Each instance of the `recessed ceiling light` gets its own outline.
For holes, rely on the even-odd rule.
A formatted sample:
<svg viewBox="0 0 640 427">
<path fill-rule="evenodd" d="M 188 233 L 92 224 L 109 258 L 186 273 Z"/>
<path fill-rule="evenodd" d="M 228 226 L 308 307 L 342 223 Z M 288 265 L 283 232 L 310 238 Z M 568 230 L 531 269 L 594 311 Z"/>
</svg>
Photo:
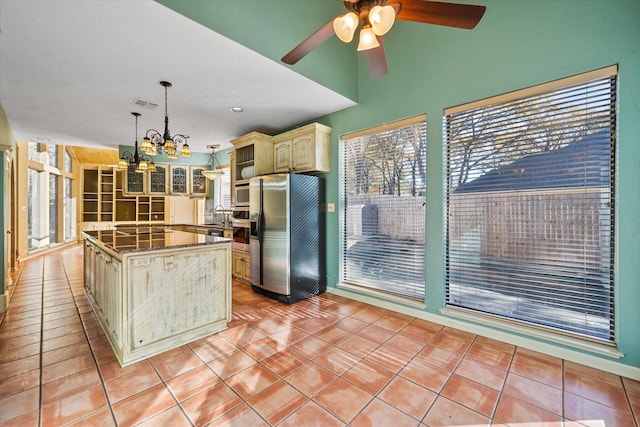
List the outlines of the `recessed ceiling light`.
<svg viewBox="0 0 640 427">
<path fill-rule="evenodd" d="M 231 106 L 231 111 L 236 113 L 240 113 L 244 111 L 245 110 L 241 107 L 237 106 L 233 106 L 232 108 Z"/>
</svg>

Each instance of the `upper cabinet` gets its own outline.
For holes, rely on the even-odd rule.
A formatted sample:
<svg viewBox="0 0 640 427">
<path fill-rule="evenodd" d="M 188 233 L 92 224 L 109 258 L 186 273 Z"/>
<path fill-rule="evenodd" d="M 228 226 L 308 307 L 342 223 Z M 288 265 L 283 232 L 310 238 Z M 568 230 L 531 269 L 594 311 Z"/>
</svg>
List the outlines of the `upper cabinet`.
<svg viewBox="0 0 640 427">
<path fill-rule="evenodd" d="M 252 132 L 230 141 L 235 149 L 230 153 L 231 169 L 231 182 L 232 190 L 238 185 L 245 185 L 251 177 L 264 175 L 276 172 L 294 172 L 303 173 L 330 172 L 330 136 L 332 128 L 318 123 L 312 123 L 272 137 L 258 132 Z M 232 204 L 236 205 L 235 191 L 232 192 Z"/>
<path fill-rule="evenodd" d="M 181 165 L 169 165 L 170 175 L 170 193 L 178 195 L 188 195 L 188 173 L 189 167 Z"/>
<path fill-rule="evenodd" d="M 155 164 L 156 172 L 149 171 L 142 173 L 135 172 L 135 166 L 130 166 L 128 170 L 117 173 L 124 175 L 123 176 L 124 181 L 123 186 L 125 196 L 142 195 L 182 195 L 206 197 L 208 190 L 208 181 L 205 177 L 201 175 L 201 171 L 207 169 L 207 166 L 197 165 L 171 164 Z"/>
<path fill-rule="evenodd" d="M 205 166 L 190 166 L 190 191 L 193 196 L 207 196 L 208 184 L 207 186 L 208 180 L 200 173 L 208 168 Z"/>
<path fill-rule="evenodd" d="M 327 126 L 317 123 L 314 123 L 277 135 L 273 137 L 274 145 L 274 172 L 330 172 L 330 160 L 329 153 L 331 128 Z"/>
<path fill-rule="evenodd" d="M 146 174 L 136 172 L 136 165 L 129 165 L 128 169 L 122 172 L 125 174 L 125 184 L 126 193 L 130 195 L 145 194 L 145 190 L 144 175 Z"/>
<path fill-rule="evenodd" d="M 168 191 L 168 183 L 169 169 L 168 165 L 162 165 L 156 164 L 156 172 L 148 172 L 147 176 L 148 178 L 148 192 L 151 194 L 165 195 Z"/>
<path fill-rule="evenodd" d="M 268 174 L 274 172 L 273 138 L 271 136 L 257 132 L 252 132 L 248 134 L 232 140 L 231 142 L 234 147 L 234 157 L 232 163 L 234 170 L 232 176 L 235 180 L 236 184 L 246 182 L 250 177 Z"/>
</svg>

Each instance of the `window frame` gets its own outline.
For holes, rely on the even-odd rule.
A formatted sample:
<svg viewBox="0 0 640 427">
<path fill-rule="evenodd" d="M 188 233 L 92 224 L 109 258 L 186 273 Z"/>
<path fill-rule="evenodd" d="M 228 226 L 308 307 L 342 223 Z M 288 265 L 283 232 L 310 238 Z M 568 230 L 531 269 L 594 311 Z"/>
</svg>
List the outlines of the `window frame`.
<svg viewBox="0 0 640 427">
<path fill-rule="evenodd" d="M 615 159 L 615 129 L 617 86 L 617 66 L 611 66 L 532 87 L 486 99 L 446 109 L 444 119 L 445 173 L 445 309 L 457 309 L 496 319 L 542 330 L 546 332 L 599 343 L 611 346 L 615 346 L 616 332 L 615 301 L 615 293 L 614 260 L 616 231 L 615 226 L 615 172 L 616 168 Z M 523 166 L 522 172 L 527 168 L 539 168 L 540 173 L 544 172 L 543 166 L 548 169 L 554 167 L 559 171 L 562 166 L 566 167 L 567 161 L 562 158 L 560 153 L 572 144 L 584 143 L 584 162 L 583 166 L 585 177 L 581 187 L 576 185 L 574 190 L 571 183 L 572 179 L 570 174 L 562 175 L 562 172 L 551 172 L 557 175 L 559 180 L 564 183 L 564 187 L 559 184 L 553 188 L 543 188 L 550 183 L 544 181 L 544 176 L 538 176 L 536 183 L 533 177 L 528 181 L 536 190 L 529 190 L 525 186 L 512 190 L 507 190 L 504 182 L 516 182 L 520 180 L 507 173 L 509 168 L 503 168 L 502 176 L 507 178 L 496 178 L 501 174 L 493 172 L 502 170 L 496 167 L 478 176 L 479 172 L 475 172 L 474 179 L 480 181 L 484 178 L 483 185 L 476 185 L 476 195 L 481 194 L 496 195 L 506 201 L 508 196 L 515 210 L 521 206 L 514 203 L 524 203 L 510 197 L 511 194 L 528 196 L 540 194 L 541 199 L 537 201 L 536 209 L 541 209 L 538 205 L 542 204 L 545 197 L 552 197 L 556 194 L 563 199 L 570 197 L 580 197 L 586 201 L 579 205 L 581 210 L 572 215 L 584 215 L 588 199 L 605 200 L 599 203 L 606 208 L 598 210 L 599 216 L 598 229 L 603 228 L 605 240 L 608 244 L 602 252 L 601 259 L 606 260 L 606 267 L 601 276 L 601 281 L 607 281 L 605 291 L 602 296 L 591 288 L 588 279 L 584 279 L 585 297 L 584 317 L 589 317 L 590 303 L 600 302 L 603 307 L 608 307 L 608 331 L 603 335 L 594 327 L 589 326 L 589 321 L 584 321 L 585 325 L 581 328 L 568 325 L 567 313 L 579 306 L 574 305 L 568 306 L 562 304 L 573 302 L 576 305 L 579 301 L 578 297 L 574 297 L 570 291 L 557 290 L 546 284 L 547 280 L 527 278 L 540 289 L 538 298 L 552 298 L 546 309 L 545 316 L 527 314 L 528 309 L 526 304 L 533 304 L 525 299 L 534 294 L 533 289 L 521 284 L 527 281 L 523 278 L 508 281 L 508 287 L 522 286 L 519 291 L 518 298 L 525 298 L 523 302 L 516 306 L 516 314 L 509 315 L 499 312 L 498 304 L 503 304 L 500 299 L 492 300 L 482 308 L 478 305 L 473 303 L 471 293 L 453 301 L 450 293 L 451 275 L 457 281 L 456 286 L 461 288 L 464 292 L 483 292 L 479 290 L 474 291 L 470 289 L 471 285 L 459 285 L 464 282 L 461 278 L 466 276 L 469 283 L 473 282 L 477 287 L 483 280 L 478 280 L 479 276 L 472 278 L 473 271 L 482 272 L 495 284 L 494 292 L 507 289 L 507 282 L 503 280 L 503 275 L 497 267 L 492 267 L 481 262 L 478 266 L 472 265 L 466 273 L 460 275 L 464 265 L 471 265 L 461 259 L 452 264 L 452 257 L 457 257 L 462 244 L 458 241 L 462 228 L 454 226 L 465 217 L 468 225 L 472 218 L 469 213 L 454 217 L 456 211 L 452 211 L 452 200 L 456 200 L 456 210 L 461 213 L 460 199 L 471 199 L 470 185 L 468 181 L 459 181 L 456 177 L 460 177 L 463 172 L 456 171 L 457 175 L 452 174 L 452 150 L 455 155 L 455 159 L 460 160 L 461 155 L 453 149 L 460 146 L 452 146 L 457 139 L 461 140 L 462 132 L 456 134 L 456 130 L 448 126 L 451 120 L 458 120 L 459 124 L 464 114 L 491 115 L 491 111 L 496 111 L 500 108 L 507 109 L 510 103 L 531 101 L 535 102 L 546 97 L 558 107 L 549 115 L 551 119 L 543 117 L 542 123 L 549 126 L 555 123 L 546 120 L 556 120 L 563 126 L 560 133 L 570 138 L 571 132 L 583 125 L 585 129 L 592 125 L 593 117 L 585 113 L 584 119 L 573 119 L 569 112 L 578 104 L 574 104 L 570 95 L 577 88 L 581 89 L 584 85 L 585 99 L 584 111 L 599 111 L 594 106 L 602 102 L 605 106 L 599 112 L 597 124 L 605 124 L 601 131 L 604 136 L 595 136 L 598 132 L 589 133 L 586 129 L 582 137 L 575 136 L 572 142 L 568 142 L 564 145 L 541 153 L 551 153 L 544 159 L 549 163 L 540 163 L 543 155 L 539 154 L 534 167 L 532 159 L 530 164 Z M 588 138 L 594 139 L 599 138 L 598 142 L 604 138 L 608 146 L 607 157 L 609 161 L 607 168 L 597 176 L 605 174 L 608 184 L 605 188 L 599 187 L 595 190 L 590 188 L 589 180 L 593 179 L 587 173 L 595 167 L 602 167 L 596 161 L 595 149 L 588 145 Z M 509 123 L 505 118 L 500 118 L 496 125 L 489 126 L 483 129 L 473 128 L 474 133 L 490 130 L 509 130 Z M 513 213 L 511 217 L 504 215 L 500 217 L 503 223 L 518 225 L 518 217 L 522 213 Z M 524 104 L 528 109 L 523 110 L 531 113 L 531 117 L 536 118 L 544 108 L 534 104 L 530 107 Z M 519 272 L 521 268 L 523 272 L 518 274 L 527 277 L 526 268 L 526 258 L 514 261 Z M 565 263 L 567 255 L 580 254 L 581 248 L 579 244 L 577 249 L 570 249 L 568 253 L 560 252 L 563 257 L 556 261 Z M 601 84 L 603 88 L 610 84 L 609 93 L 603 91 L 604 95 L 595 94 L 596 89 L 591 89 L 590 84 L 597 85 Z M 545 269 L 540 261 L 538 261 L 539 268 L 530 274 L 549 274 L 550 268 Z M 494 138 L 493 142 L 498 152 L 502 147 L 502 143 L 496 133 L 491 133 Z M 556 285 L 557 289 L 565 289 L 558 287 L 574 283 L 580 280 L 572 277 L 572 281 L 560 282 Z M 482 239 L 478 240 L 485 249 L 477 249 L 477 254 L 482 262 L 482 250 L 487 251 Z M 484 219 L 479 219 L 484 223 L 489 222 L 492 215 L 486 215 Z M 524 165 L 525 156 L 517 160 L 513 160 L 511 164 L 515 164 L 519 161 Z M 502 266 L 510 255 L 503 255 L 504 259 L 497 262 Z M 493 312 L 485 309 L 492 304 L 496 305 Z M 508 240 L 512 234 L 505 234 L 501 239 Z M 533 230 L 538 230 L 535 224 L 528 226 Z M 543 300 L 539 300 L 539 310 L 543 307 Z M 455 235 L 457 239 L 453 250 L 452 243 Z M 466 185 L 467 197 L 465 191 L 459 192 Z M 592 256 L 587 251 L 583 257 Z M 576 182 L 579 182 L 580 175 L 576 175 Z M 484 234 L 480 234 L 476 239 L 481 239 Z M 472 206 L 477 206 L 479 202 L 475 201 Z M 467 247 L 472 246 L 468 244 L 472 240 L 467 240 Z M 602 99 L 608 100 L 608 104 L 604 103 Z M 488 137 L 479 136 L 488 141 Z M 558 118 L 565 113 L 566 117 Z M 538 248 L 529 242 L 531 247 Z M 581 265 L 577 260 L 574 264 Z M 550 131 L 556 128 L 548 127 Z M 587 240 L 582 246 L 587 246 Z M 552 159 L 555 154 L 555 160 L 546 160 Z M 554 292 L 558 294 L 553 298 Z M 566 95 L 565 99 L 559 98 Z M 469 201 L 466 206 L 471 206 Z M 584 265 L 589 264 L 585 260 Z M 519 114 L 523 113 L 518 109 Z M 606 178 L 596 178 L 600 180 Z M 530 301 L 538 301 L 534 299 Z"/>
<path fill-rule="evenodd" d="M 426 114 L 421 114 L 416 116 L 342 135 L 340 139 L 339 162 L 339 180 L 340 184 L 339 203 L 339 275 L 338 287 L 355 288 L 360 292 L 372 293 L 389 300 L 403 301 L 412 304 L 424 304 L 426 296 L 425 251 L 426 206 L 427 134 Z M 363 141 L 370 137 L 376 149 L 383 150 L 382 146 L 377 143 L 384 144 L 385 138 L 394 142 L 403 141 L 398 145 L 392 145 L 395 150 L 403 146 L 401 157 L 392 157 L 394 163 L 401 158 L 399 169 L 405 168 L 410 158 L 406 146 L 416 143 L 421 155 L 413 155 L 413 161 L 421 164 L 421 170 L 417 172 L 415 164 L 408 175 L 396 171 L 392 173 L 397 179 L 392 179 L 384 172 L 377 178 L 397 182 L 401 196 L 406 189 L 404 183 L 407 176 L 413 176 L 411 191 L 421 193 L 414 196 L 419 202 L 404 200 L 408 208 L 398 210 L 410 216 L 414 220 L 404 222 L 396 220 L 396 224 L 406 224 L 411 231 L 393 230 L 392 220 L 385 213 L 391 210 L 383 203 L 379 209 L 383 217 L 375 222 L 382 224 L 382 232 L 389 232 L 389 238 L 379 236 L 385 243 L 376 247 L 376 256 L 363 255 L 376 243 L 364 234 L 371 234 L 365 228 L 364 220 L 360 220 L 360 228 L 353 221 L 354 207 L 349 207 L 348 183 L 351 179 L 347 178 L 348 144 L 354 141 Z M 401 138 L 409 131 L 418 132 L 418 140 L 406 140 Z M 376 196 L 383 198 L 396 197 L 388 194 L 376 194 L 367 192 L 368 196 L 377 201 Z M 416 230 L 410 225 L 419 220 L 421 226 Z M 362 255 L 357 251 L 356 244 L 362 244 Z M 418 190 L 416 179 L 416 172 L 421 176 Z M 362 239 L 355 237 L 359 228 Z M 391 190 L 392 184 L 386 190 L 396 192 Z M 415 239 L 411 244 L 407 239 Z M 408 280 L 403 282 L 404 274 Z M 398 255 L 393 258 L 387 255 Z"/>
</svg>

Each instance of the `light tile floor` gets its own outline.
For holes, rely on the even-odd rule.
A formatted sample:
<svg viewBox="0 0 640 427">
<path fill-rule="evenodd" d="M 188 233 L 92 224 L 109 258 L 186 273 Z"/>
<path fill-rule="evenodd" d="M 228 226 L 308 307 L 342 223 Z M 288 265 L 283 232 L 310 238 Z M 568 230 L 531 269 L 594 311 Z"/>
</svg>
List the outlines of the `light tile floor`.
<svg viewBox="0 0 640 427">
<path fill-rule="evenodd" d="M 637 426 L 640 419 L 640 383 L 619 376 L 336 296 L 327 294 L 288 306 L 253 293 L 247 285 L 233 284 L 233 319 L 227 330 L 127 367 L 119 367 L 83 293 L 82 250 L 78 245 L 26 262 L 17 276 L 10 307 L 0 327 L 0 426 L 132 426 L 364 426 L 472 426 L 493 424 L 515 426 Z"/>
</svg>

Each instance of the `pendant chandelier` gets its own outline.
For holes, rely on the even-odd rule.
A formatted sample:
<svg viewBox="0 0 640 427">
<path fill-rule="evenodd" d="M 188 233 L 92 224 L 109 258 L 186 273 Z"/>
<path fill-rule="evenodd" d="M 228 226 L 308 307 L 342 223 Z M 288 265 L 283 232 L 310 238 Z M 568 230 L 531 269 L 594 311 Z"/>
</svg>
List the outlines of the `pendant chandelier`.
<svg viewBox="0 0 640 427">
<path fill-rule="evenodd" d="M 160 81 L 160 85 L 164 87 L 165 93 L 165 106 L 164 133 L 162 136 L 156 129 L 148 129 L 140 147 L 141 151 L 151 156 L 154 156 L 165 152 L 168 158 L 173 159 L 178 159 L 178 154 L 177 147 L 180 146 L 180 155 L 183 157 L 191 157 L 191 152 L 187 141 L 189 136 L 181 134 L 171 135 L 168 126 L 169 121 L 168 114 L 167 89 L 173 85 L 169 82 L 165 81 Z"/>
<path fill-rule="evenodd" d="M 219 163 L 217 161 L 215 154 L 215 149 L 220 147 L 219 143 L 213 145 L 209 145 L 206 147 L 212 149 L 211 157 L 207 165 L 208 168 L 206 170 L 202 170 L 201 173 L 205 178 L 212 181 L 224 174 Z M 212 167 L 209 170 L 209 165 Z M 216 167 L 216 162 L 218 166 Z"/>
<path fill-rule="evenodd" d="M 118 164 L 118 170 L 129 170 L 130 167 L 135 167 L 135 172 L 142 173 L 146 171 L 155 172 L 156 168 L 152 159 L 144 156 L 144 154 L 138 151 L 138 117 L 142 114 L 135 112 L 130 113 L 135 117 L 135 133 L 134 154 L 127 151 L 123 152 Z"/>
</svg>

